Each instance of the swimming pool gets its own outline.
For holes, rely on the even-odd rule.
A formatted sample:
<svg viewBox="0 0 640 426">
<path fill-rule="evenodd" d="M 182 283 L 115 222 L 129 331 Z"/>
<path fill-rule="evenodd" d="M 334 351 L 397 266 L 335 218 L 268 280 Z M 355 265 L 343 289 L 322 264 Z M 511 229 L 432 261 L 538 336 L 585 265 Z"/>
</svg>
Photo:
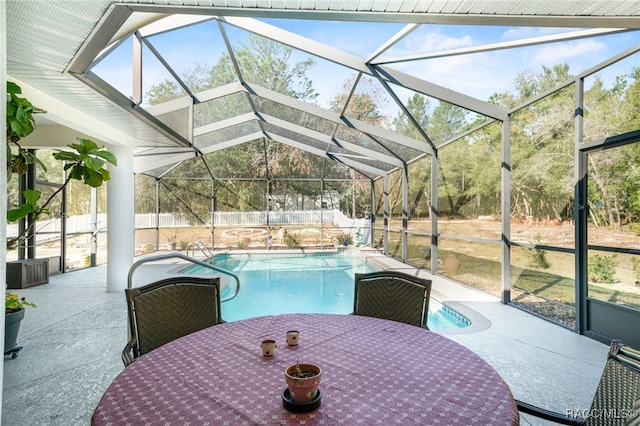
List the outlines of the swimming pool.
<svg viewBox="0 0 640 426">
<path fill-rule="evenodd" d="M 225 321 L 234 321 L 258 316 L 288 313 L 323 313 L 346 314 L 353 312 L 354 284 L 354 274 L 372 272 L 380 269 L 361 256 L 330 252 L 332 253 L 301 253 L 287 254 L 273 253 L 221 254 L 209 260 L 217 267 L 230 271 L 239 276 L 241 283 L 241 290 L 236 297 L 222 304 L 222 315 Z M 466 318 L 431 298 L 428 320 L 429 329 L 463 328 L 471 324 Z M 187 269 L 191 273 L 216 273 L 201 267 Z M 223 298 L 232 289 L 228 287 L 223 290 Z"/>
</svg>

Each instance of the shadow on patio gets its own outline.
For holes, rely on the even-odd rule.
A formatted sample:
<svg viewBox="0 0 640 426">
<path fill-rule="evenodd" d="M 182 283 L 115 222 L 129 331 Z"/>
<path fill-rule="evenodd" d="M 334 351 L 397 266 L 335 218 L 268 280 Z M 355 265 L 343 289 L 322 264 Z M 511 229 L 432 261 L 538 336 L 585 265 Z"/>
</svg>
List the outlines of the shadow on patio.
<svg viewBox="0 0 640 426">
<path fill-rule="evenodd" d="M 116 375 L 123 369 L 120 353 L 127 339 L 125 299 L 123 293 L 106 293 L 106 264 L 96 267 L 50 277 L 49 284 L 18 291 L 39 306 L 34 309 L 29 309 L 21 327 L 18 343 L 24 347 L 15 360 L 5 356 L 2 424 L 43 425 L 87 424 L 100 397 Z M 442 302 L 450 302 L 474 322 L 469 328 L 441 333 L 474 351 L 494 367 L 507 382 L 516 398 L 560 412 L 589 408 L 605 363 L 608 346 L 590 339 L 510 306 L 503 305 L 494 297 L 435 276 L 432 296 Z M 176 266 L 174 260 L 161 264 L 143 265 L 135 275 L 135 285 L 140 285 Z M 407 270 L 408 266 L 381 256 L 376 261 L 388 264 L 389 268 Z M 538 420 L 523 416 L 521 424 L 547 424 Z"/>
</svg>

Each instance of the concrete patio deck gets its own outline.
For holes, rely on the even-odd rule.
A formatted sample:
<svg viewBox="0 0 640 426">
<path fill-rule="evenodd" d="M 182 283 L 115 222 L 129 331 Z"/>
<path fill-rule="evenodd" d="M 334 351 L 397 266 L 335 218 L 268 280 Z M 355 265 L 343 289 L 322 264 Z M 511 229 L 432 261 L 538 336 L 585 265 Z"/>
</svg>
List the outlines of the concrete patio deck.
<svg viewBox="0 0 640 426">
<path fill-rule="evenodd" d="M 106 265 L 50 277 L 49 284 L 16 291 L 37 304 L 38 308 L 29 308 L 21 327 L 18 343 L 24 347 L 16 359 L 4 358 L 2 425 L 87 425 L 94 409 L 102 394 L 117 374 L 123 369 L 120 353 L 127 339 L 125 299 L 123 293 L 106 293 Z M 474 351 L 496 369 L 508 384 L 516 398 L 560 412 L 589 408 L 606 360 L 608 346 L 510 306 L 504 305 L 491 296 L 458 284 L 441 277 L 434 277 L 433 297 L 454 307 L 474 322 L 469 328 L 441 333 Z M 142 265 L 136 272 L 134 285 L 142 285 L 176 267 L 176 260 Z M 376 256 L 377 262 L 384 263 L 390 268 L 411 272 L 416 269 L 382 256 Z M 521 425 L 552 424 L 522 415 Z M 425 271 L 418 271 L 420 275 L 430 276 Z"/>
</svg>

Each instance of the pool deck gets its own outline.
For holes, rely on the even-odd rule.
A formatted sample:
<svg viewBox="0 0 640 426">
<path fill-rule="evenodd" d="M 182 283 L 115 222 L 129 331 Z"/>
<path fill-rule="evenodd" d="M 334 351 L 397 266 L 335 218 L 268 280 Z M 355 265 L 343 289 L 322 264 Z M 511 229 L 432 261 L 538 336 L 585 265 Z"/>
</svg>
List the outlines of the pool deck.
<svg viewBox="0 0 640 426">
<path fill-rule="evenodd" d="M 2 425 L 86 425 L 100 397 L 116 375 L 124 368 L 119 355 L 127 339 L 125 302 L 123 293 L 107 293 L 106 288 L 106 265 L 95 267 L 50 277 L 49 284 L 16 291 L 37 304 L 38 308 L 29 308 L 23 321 L 17 343 L 25 347 L 14 360 L 5 356 L 4 367 Z M 472 320 L 472 326 L 463 329 L 438 331 L 475 352 L 495 368 L 508 384 L 516 398 L 560 412 L 589 408 L 605 363 L 608 349 L 605 345 L 511 306 L 501 304 L 496 298 L 439 276 L 433 277 L 428 273 L 376 254 L 377 263 L 383 263 L 390 269 L 400 270 L 433 279 L 432 297 L 451 306 Z M 181 261 L 167 260 L 141 266 L 134 275 L 134 285 L 142 285 L 176 268 Z M 552 424 L 523 415 L 520 420 L 523 425 L 537 425 Z"/>
</svg>

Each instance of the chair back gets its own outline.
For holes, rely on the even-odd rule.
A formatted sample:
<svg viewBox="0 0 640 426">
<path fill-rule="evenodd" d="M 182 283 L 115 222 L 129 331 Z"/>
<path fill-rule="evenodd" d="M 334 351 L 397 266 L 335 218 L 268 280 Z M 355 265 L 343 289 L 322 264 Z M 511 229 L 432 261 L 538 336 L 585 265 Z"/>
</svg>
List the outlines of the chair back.
<svg viewBox="0 0 640 426">
<path fill-rule="evenodd" d="M 136 358 L 180 337 L 223 322 L 221 315 L 220 277 L 208 278 L 186 277 L 172 277 L 137 288 L 125 289 L 130 330 L 133 342 L 133 356 Z"/>
<path fill-rule="evenodd" d="M 355 274 L 354 310 L 353 314 L 387 319 L 427 328 L 427 319 L 432 281 L 397 271 L 380 271 L 363 274 Z"/>
<path fill-rule="evenodd" d="M 611 345 L 607 361 L 590 410 L 587 425 L 594 426 L 625 425 L 628 420 L 628 416 L 635 414 L 639 416 L 637 405 L 640 401 L 640 351 L 625 345 L 617 340 L 613 340 Z"/>
</svg>

